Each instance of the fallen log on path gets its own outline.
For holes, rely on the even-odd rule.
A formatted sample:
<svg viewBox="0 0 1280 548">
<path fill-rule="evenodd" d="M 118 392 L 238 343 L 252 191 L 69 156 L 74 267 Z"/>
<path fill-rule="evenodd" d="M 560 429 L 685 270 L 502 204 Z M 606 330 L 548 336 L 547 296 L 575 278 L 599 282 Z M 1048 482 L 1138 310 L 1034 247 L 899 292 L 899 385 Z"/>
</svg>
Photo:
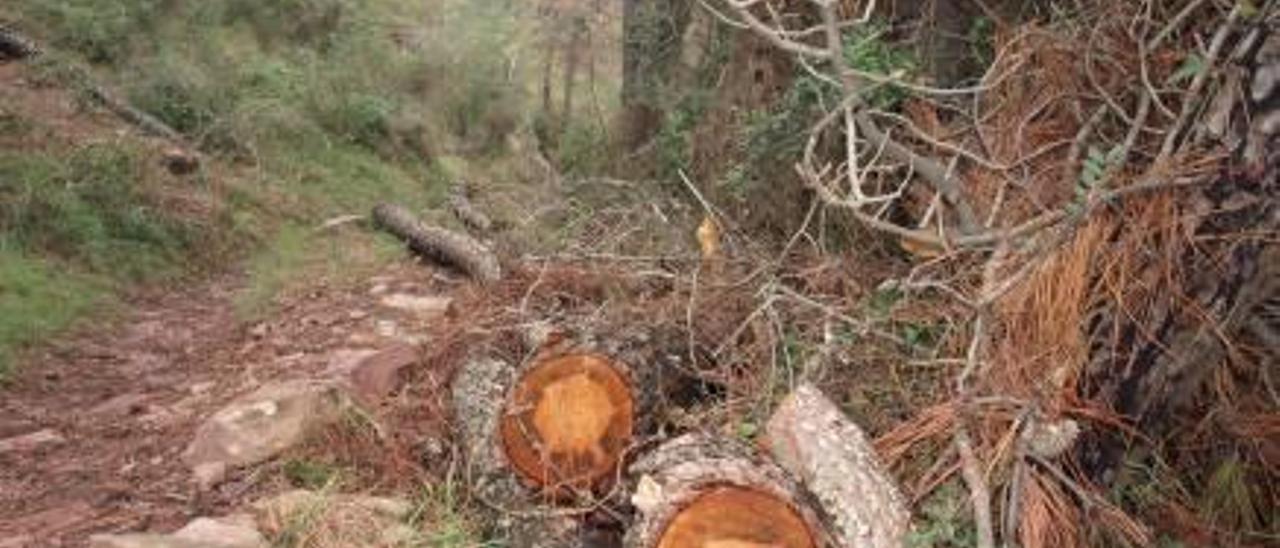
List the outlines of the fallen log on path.
<svg viewBox="0 0 1280 548">
<path fill-rule="evenodd" d="M 184 139 L 182 134 L 153 116 L 134 107 L 124 100 L 119 98 L 103 87 L 95 84 L 89 80 L 85 73 L 83 84 L 90 97 L 97 103 L 124 121 L 134 126 L 147 135 L 162 138 L 175 143 L 183 143 Z"/>
<path fill-rule="evenodd" d="M 69 66 L 77 85 L 82 88 L 93 101 L 124 121 L 136 127 L 144 133 L 148 135 L 165 139 L 186 148 L 183 135 L 155 117 L 134 107 L 105 88 L 95 83 L 87 71 L 77 66 Z M 26 59 L 38 56 L 44 53 L 35 41 L 23 35 L 13 28 L 0 24 L 0 60 L 9 59 Z M 198 165 L 198 155 L 182 150 L 186 163 L 191 164 L 187 172 L 193 171 Z"/>
<path fill-rule="evenodd" d="M 458 268 L 472 278 L 482 283 L 498 282 L 502 277 L 500 264 L 493 252 L 483 244 L 469 236 L 423 223 L 405 208 L 390 204 L 380 204 L 373 209 L 373 218 L 377 226 L 405 241 L 413 251 L 432 259 Z"/>
<path fill-rule="evenodd" d="M 36 45 L 35 42 L 24 36 L 16 30 L 0 23 L 0 60 L 11 59 L 24 59 L 37 56 L 42 52 Z"/>
</svg>

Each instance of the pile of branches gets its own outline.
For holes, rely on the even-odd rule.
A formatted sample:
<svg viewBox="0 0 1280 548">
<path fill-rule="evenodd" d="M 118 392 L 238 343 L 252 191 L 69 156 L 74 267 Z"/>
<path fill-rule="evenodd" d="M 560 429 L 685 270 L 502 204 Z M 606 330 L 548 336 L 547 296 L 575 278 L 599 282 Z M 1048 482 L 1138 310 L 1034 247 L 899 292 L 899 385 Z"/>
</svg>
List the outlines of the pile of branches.
<svg viewBox="0 0 1280 548">
<path fill-rule="evenodd" d="M 958 474 L 969 488 L 978 545 L 1066 546 L 1096 543 L 1099 536 L 1141 546 L 1153 541 L 1151 527 L 1108 495 L 1126 486 L 1125 459 L 1159 463 L 1149 449 L 1175 437 L 1174 447 L 1205 436 L 1205 427 L 1186 429 L 1224 412 L 1250 426 L 1235 429 L 1237 443 L 1199 457 L 1238 456 L 1258 478 L 1232 522 L 1187 526 L 1220 542 L 1241 542 L 1277 528 L 1266 508 L 1276 495 L 1266 456 L 1275 452 L 1276 397 L 1266 370 L 1275 356 L 1276 248 L 1280 162 L 1280 6 L 1275 2 L 1074 2 L 1065 16 L 1030 22 L 998 21 L 993 61 L 979 80 L 964 88 L 938 88 L 895 74 L 860 72 L 846 59 L 846 32 L 870 22 L 876 2 L 726 0 L 700 2 L 716 19 L 762 38 L 839 95 L 812 129 L 794 171 L 824 207 L 839 209 L 927 258 L 892 287 L 906 293 L 943 296 L 960 319 L 949 340 L 957 354 L 937 360 L 951 372 L 950 391 L 882 437 L 878 447 L 920 499 Z M 911 96 L 901 112 L 880 110 L 867 97 L 887 85 Z M 1164 501 L 1163 517 L 1193 515 L 1185 498 Z M 1241 392 L 1249 384 L 1267 391 Z"/>
<path fill-rule="evenodd" d="M 717 426 L 749 438 L 780 394 L 802 379 L 867 400 L 857 415 L 916 503 L 956 480 L 965 484 L 977 545 L 1076 546 L 1111 541 L 1147 546 L 1159 532 L 1218 543 L 1244 542 L 1277 527 L 1266 511 L 1276 494 L 1267 455 L 1276 455 L 1276 398 L 1266 366 L 1275 358 L 1275 321 L 1276 273 L 1280 47 L 1276 3 L 1223 5 L 1207 0 L 1124 3 L 1076 1 L 1068 17 L 998 24 L 990 67 L 971 86 L 943 89 L 894 75 L 856 71 L 844 57 L 846 32 L 869 22 L 875 2 L 706 0 L 698 4 L 723 22 L 764 38 L 840 97 L 811 129 L 794 171 L 821 206 L 846 212 L 864 226 L 898 239 L 922 259 L 908 272 L 872 290 L 864 281 L 880 277 L 874 266 L 797 253 L 803 229 L 781 250 L 761 248 L 687 178 L 684 182 L 705 219 L 696 234 L 703 253 L 629 249 L 625 242 L 667 243 L 640 226 L 679 224 L 658 202 L 606 208 L 571 224 L 579 246 L 553 256 L 527 255 L 503 280 L 459 298 L 463 314 L 441 328 L 430 363 L 448 372 L 479 346 L 519 362 L 522 336 L 534 322 L 619 326 L 642 322 L 662 337 L 652 342 L 682 356 L 703 387 L 661 415 L 676 432 Z M 1118 495 L 1133 484 L 1126 461 L 1174 477 L 1227 457 L 1244 464 L 1231 485 L 1253 489 L 1212 522 L 1195 517 L 1205 507 L 1182 489 L 1144 484 L 1164 497 L 1152 508 Z M 893 315 L 946 320 L 925 360 L 917 353 L 918 337 L 873 309 L 885 294 L 907 295 Z M 880 110 L 865 97 L 887 86 L 909 95 L 901 111 Z M 1231 436 L 1225 443 L 1204 443 L 1219 430 Z M 597 187 L 647 188 L 608 180 Z M 890 398 L 865 387 L 889 386 Z M 807 17 L 785 16 L 800 4 Z M 1211 483 L 1199 472 L 1189 483 Z"/>
</svg>

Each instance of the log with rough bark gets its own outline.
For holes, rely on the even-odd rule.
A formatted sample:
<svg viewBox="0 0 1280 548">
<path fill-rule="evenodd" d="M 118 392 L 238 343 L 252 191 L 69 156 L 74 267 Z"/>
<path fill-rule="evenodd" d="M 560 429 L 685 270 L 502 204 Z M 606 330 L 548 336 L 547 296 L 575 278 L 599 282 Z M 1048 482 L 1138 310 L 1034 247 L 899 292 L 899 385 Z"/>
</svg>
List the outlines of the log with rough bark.
<svg viewBox="0 0 1280 548">
<path fill-rule="evenodd" d="M 753 548 L 813 548 L 833 545 L 816 508 L 816 502 L 783 470 L 756 454 L 752 449 L 732 440 L 695 434 L 689 434 L 672 440 L 640 458 L 629 470 L 636 479 L 632 502 L 637 513 L 624 541 L 625 548 L 697 548 L 711 546 Z"/>
<path fill-rule="evenodd" d="M 814 386 L 803 382 L 780 406 L 767 425 L 765 444 L 777 463 L 795 476 L 818 500 L 830 533 L 840 546 L 876 548 L 901 547 L 909 528 L 910 516 L 905 502 L 893 480 L 886 472 L 863 432 Z"/>
<path fill-rule="evenodd" d="M 519 378 L 510 392 L 500 424 L 500 441 L 508 462 L 526 483 L 548 490 L 584 490 L 613 483 L 619 463 L 632 441 L 635 416 L 633 389 L 623 367 L 602 354 L 572 354 L 537 360 Z"/>
<path fill-rule="evenodd" d="M 24 36 L 16 30 L 2 24 L 0 24 L 0 60 L 7 59 L 25 59 L 39 55 L 41 51 L 34 41 Z"/>
<path fill-rule="evenodd" d="M 78 83 L 87 93 L 92 100 L 126 122 L 138 128 L 146 134 L 178 143 L 183 142 L 183 135 L 154 117 L 132 106 L 103 87 L 94 83 L 88 73 L 78 67 L 70 67 Z M 0 59 L 24 59 L 41 55 L 43 51 L 35 41 L 23 35 L 12 28 L 0 24 Z"/>
<path fill-rule="evenodd" d="M 91 98 L 100 105 L 124 121 L 134 126 L 148 135 L 165 139 L 180 144 L 184 139 L 182 134 L 153 116 L 134 107 L 127 102 L 119 98 L 105 88 L 89 81 L 86 73 L 83 85 Z"/>
<path fill-rule="evenodd" d="M 493 221 L 471 201 L 467 185 L 460 182 L 452 188 L 448 198 L 448 204 L 451 211 L 468 229 L 482 233 L 487 233 L 494 227 Z"/>
<path fill-rule="evenodd" d="M 662 341 L 643 328 L 627 327 L 600 337 L 582 329 L 571 332 L 542 326 L 526 333 L 526 358 L 520 364 L 483 356 L 464 362 L 452 384 L 453 413 L 473 481 L 473 491 L 490 506 L 498 508 L 513 547 L 574 546 L 589 534 L 587 512 L 574 512 L 569 520 L 556 507 L 617 508 L 624 505 L 622 471 L 640 440 L 654 432 L 661 371 L 677 368 L 670 353 L 662 352 Z"/>
<path fill-rule="evenodd" d="M 405 241 L 413 251 L 432 259 L 458 268 L 472 278 L 482 283 L 492 283 L 501 279 L 501 268 L 496 257 L 489 248 L 469 236 L 423 223 L 404 207 L 388 204 L 380 204 L 373 209 L 373 219 L 378 226 Z"/>
<path fill-rule="evenodd" d="M 523 491 L 543 499 L 569 500 L 603 493 L 615 485 L 622 464 L 639 434 L 652 429 L 658 379 L 664 358 L 649 350 L 651 338 L 639 328 L 602 341 L 591 336 L 541 329 L 526 338 L 528 359 L 517 365 L 489 358 L 474 359 L 464 364 L 453 383 L 454 410 L 474 466 L 484 475 L 513 477 Z M 499 493 L 499 498 L 518 498 Z"/>
</svg>

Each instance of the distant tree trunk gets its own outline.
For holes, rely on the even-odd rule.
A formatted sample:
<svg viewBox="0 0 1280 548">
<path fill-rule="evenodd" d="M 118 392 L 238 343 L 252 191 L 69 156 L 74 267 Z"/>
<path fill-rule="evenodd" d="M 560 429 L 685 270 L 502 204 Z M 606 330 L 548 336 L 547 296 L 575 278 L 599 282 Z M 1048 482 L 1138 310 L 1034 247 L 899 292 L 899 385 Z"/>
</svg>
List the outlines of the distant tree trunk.
<svg viewBox="0 0 1280 548">
<path fill-rule="evenodd" d="M 555 14 L 549 10 L 543 12 L 544 24 L 543 62 L 540 88 L 541 96 L 541 103 L 540 114 L 534 128 L 535 134 L 540 149 L 546 154 L 555 149 L 555 140 L 557 136 L 555 131 L 557 117 L 554 111 L 552 81 L 554 73 L 555 56 L 558 50 L 556 46 Z"/>
<path fill-rule="evenodd" d="M 599 99 L 598 86 L 598 73 L 595 49 L 595 36 L 588 26 L 588 30 L 585 37 L 585 43 L 587 51 L 587 83 L 592 105 L 592 109 L 600 129 L 604 130 L 604 111 Z"/>
<path fill-rule="evenodd" d="M 621 96 L 623 110 L 621 123 L 625 148 L 633 150 L 648 142 L 659 129 L 664 111 L 664 99 L 674 66 L 679 61 L 685 27 L 689 22 L 693 3 L 686 0 L 624 0 L 623 25 L 623 84 Z"/>
<path fill-rule="evenodd" d="M 584 16 L 575 16 L 569 24 L 570 28 L 570 35 L 565 44 L 565 63 L 562 87 L 562 100 L 559 124 L 559 134 L 569 130 L 572 122 L 574 90 L 581 58 L 581 53 L 587 26 Z"/>
</svg>

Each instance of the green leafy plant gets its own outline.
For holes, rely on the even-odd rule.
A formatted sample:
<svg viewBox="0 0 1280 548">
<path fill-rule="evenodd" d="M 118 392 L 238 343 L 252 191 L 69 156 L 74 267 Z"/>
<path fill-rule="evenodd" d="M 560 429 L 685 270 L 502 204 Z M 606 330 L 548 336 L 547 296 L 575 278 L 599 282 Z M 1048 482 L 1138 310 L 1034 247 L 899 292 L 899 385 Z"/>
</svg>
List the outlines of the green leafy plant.
<svg viewBox="0 0 1280 548">
<path fill-rule="evenodd" d="M 292 459 L 284 463 L 282 471 L 291 484 L 296 487 L 313 490 L 323 489 L 332 483 L 339 481 L 340 470 L 331 465 L 304 459 Z"/>
<path fill-rule="evenodd" d="M 953 480 L 939 488 L 925 500 L 920 509 L 920 516 L 916 521 L 917 526 L 909 533 L 905 545 L 914 548 L 957 547 L 975 546 L 976 542 L 976 529 L 968 512 L 967 499 L 963 489 Z"/>
<path fill-rule="evenodd" d="M 120 280 L 140 280 L 171 272 L 192 244 L 196 228 L 192 221 L 180 219 L 164 212 L 141 190 L 140 160 L 132 150 L 114 145 L 92 145 L 74 151 L 65 157 L 0 153 L 0 195 L 7 206 L 0 210 L 0 231 L 11 242 L 30 252 L 47 252 Z"/>
<path fill-rule="evenodd" d="M 888 25 L 882 22 L 873 21 L 856 27 L 845 36 L 844 54 L 850 67 L 865 72 L 898 79 L 904 79 L 917 69 L 918 63 L 910 50 L 894 44 L 885 39 L 889 29 Z M 906 90 L 892 83 L 882 84 L 867 83 L 867 90 L 862 92 L 865 100 L 873 107 L 886 110 L 896 108 L 907 95 Z"/>
</svg>

